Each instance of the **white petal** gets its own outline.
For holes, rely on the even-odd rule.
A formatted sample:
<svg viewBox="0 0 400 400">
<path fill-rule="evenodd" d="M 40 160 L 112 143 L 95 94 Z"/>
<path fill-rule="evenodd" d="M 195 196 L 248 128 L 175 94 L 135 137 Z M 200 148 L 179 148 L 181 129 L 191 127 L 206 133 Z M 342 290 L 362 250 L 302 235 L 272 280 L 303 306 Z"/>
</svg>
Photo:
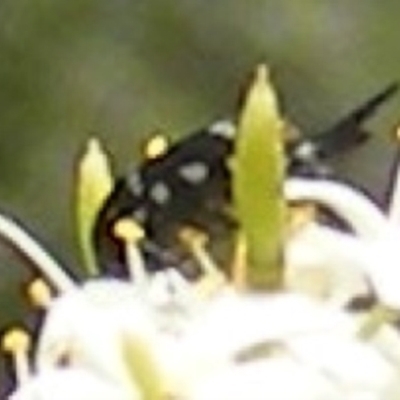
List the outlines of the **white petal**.
<svg viewBox="0 0 400 400">
<path fill-rule="evenodd" d="M 375 347 L 381 354 L 385 359 L 394 365 L 400 366 L 400 333 L 397 327 L 392 326 L 388 325 L 383 325 L 375 334 L 371 339 L 370 337 L 369 343 Z"/>
<path fill-rule="evenodd" d="M 310 223 L 290 238 L 285 249 L 285 258 L 287 266 L 285 272 L 285 285 L 289 290 L 300 291 L 315 295 L 338 306 L 344 306 L 354 297 L 369 293 L 369 286 L 366 272 L 355 259 L 354 253 L 363 252 L 364 248 L 356 237 L 331 228 L 314 223 Z"/>
<path fill-rule="evenodd" d="M 370 244 L 366 243 L 366 249 L 364 253 L 364 265 L 374 286 L 380 300 L 386 305 L 395 309 L 400 309 L 400 292 L 399 288 L 400 276 L 400 259 L 399 232 L 393 229 L 387 229 L 385 233 L 377 240 Z"/>
<path fill-rule="evenodd" d="M 358 391 L 362 390 L 374 393 L 383 393 L 383 390 L 395 379 L 396 367 L 386 360 L 371 346 L 366 342 L 360 341 L 355 338 L 347 337 L 335 334 L 313 335 L 311 333 L 309 337 L 304 336 L 297 339 L 289 340 L 287 343 L 292 353 L 306 365 L 311 366 L 323 372 L 337 382 L 342 387 L 349 391 Z"/>
<path fill-rule="evenodd" d="M 191 400 L 261 400 L 265 399 L 282 400 L 321 400 L 343 400 L 343 394 L 328 378 L 288 357 L 273 358 L 260 362 L 246 363 L 222 369 L 192 388 L 187 397 Z"/>
<path fill-rule="evenodd" d="M 357 233 L 366 238 L 376 238 L 383 230 L 387 228 L 387 222 L 386 218 L 376 205 L 365 195 L 355 189 L 344 184 L 327 180 L 314 180 L 297 178 L 287 179 L 285 186 L 285 194 L 288 199 L 292 201 L 303 201 L 310 200 L 321 204 L 327 207 L 338 216 L 344 218 Z"/>
<path fill-rule="evenodd" d="M 84 288 L 69 292 L 54 301 L 50 308 L 39 339 L 36 363 L 39 371 L 53 368 L 65 354 L 69 362 L 74 365 L 85 366 L 101 373 L 118 382 L 127 383 L 130 379 L 126 369 L 125 362 L 121 354 L 121 335 L 126 325 L 132 323 L 136 328 L 138 335 L 151 337 L 153 329 L 147 309 L 141 300 L 135 293 L 131 284 L 110 280 L 104 282 L 100 281 L 86 284 Z"/>
<path fill-rule="evenodd" d="M 28 383 L 17 390 L 17 392 L 10 396 L 10 400 L 107 400 L 141 400 L 140 394 L 132 388 L 129 391 L 104 379 L 104 377 L 98 376 L 84 369 L 70 369 L 55 369 L 47 371 L 34 378 Z"/>
<path fill-rule="evenodd" d="M 283 341 L 290 337 L 304 334 L 311 331 L 322 332 L 336 331 L 351 335 L 357 330 L 357 324 L 353 319 L 343 313 L 333 309 L 325 307 L 301 295 L 280 294 L 272 295 L 239 296 L 232 293 L 225 293 L 212 301 L 209 307 L 200 312 L 187 327 L 184 334 L 165 343 L 163 359 L 167 370 L 175 371 L 176 376 L 180 376 L 189 381 L 195 380 L 235 358 L 244 350 L 261 343 L 274 343 Z"/>
</svg>

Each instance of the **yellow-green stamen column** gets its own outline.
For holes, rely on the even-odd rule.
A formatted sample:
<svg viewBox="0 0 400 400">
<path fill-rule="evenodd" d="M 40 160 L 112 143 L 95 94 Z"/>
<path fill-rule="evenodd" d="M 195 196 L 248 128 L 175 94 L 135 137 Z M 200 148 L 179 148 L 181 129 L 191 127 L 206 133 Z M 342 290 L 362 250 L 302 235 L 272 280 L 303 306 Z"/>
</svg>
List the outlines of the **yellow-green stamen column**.
<svg viewBox="0 0 400 400">
<path fill-rule="evenodd" d="M 103 150 L 100 143 L 97 139 L 93 138 L 89 140 L 86 151 L 79 163 L 76 180 L 76 192 L 75 205 L 77 225 L 78 240 L 80 245 L 83 257 L 83 263 L 88 273 L 92 276 L 99 274 L 93 246 L 93 229 L 99 211 L 103 203 L 113 187 L 113 179 L 107 155 Z"/>
<path fill-rule="evenodd" d="M 265 288 L 276 289 L 281 287 L 282 283 L 283 267 L 282 252 L 286 214 L 283 192 L 283 186 L 285 167 L 283 136 L 284 122 L 279 112 L 276 95 L 269 80 L 268 72 L 266 66 L 262 65 L 257 68 L 255 77 L 249 89 L 239 118 L 237 139 L 235 145 L 235 158 L 233 162 L 233 195 L 234 205 L 243 236 L 246 241 L 248 262 L 247 281 L 249 288 Z"/>
</svg>

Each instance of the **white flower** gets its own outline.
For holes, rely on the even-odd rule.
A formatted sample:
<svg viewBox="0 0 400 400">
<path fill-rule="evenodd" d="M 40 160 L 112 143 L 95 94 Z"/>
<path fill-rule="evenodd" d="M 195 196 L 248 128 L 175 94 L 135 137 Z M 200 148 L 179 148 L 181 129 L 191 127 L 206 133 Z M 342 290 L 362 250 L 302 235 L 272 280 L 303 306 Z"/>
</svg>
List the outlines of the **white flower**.
<svg viewBox="0 0 400 400">
<path fill-rule="evenodd" d="M 180 399 L 261 399 L 265 396 L 280 399 L 292 398 L 295 392 L 300 399 L 328 398 L 337 399 L 348 398 L 362 391 L 380 394 L 395 381 L 396 371 L 393 365 L 368 344 L 358 340 L 355 334 L 358 328 L 357 320 L 338 310 L 301 295 L 286 294 L 256 295 L 237 294 L 232 290 L 226 289 L 205 302 L 192 313 L 188 310 L 180 324 L 171 323 L 170 330 L 160 324 L 160 303 L 153 306 L 134 296 L 129 287 L 110 282 L 97 282 L 85 286 L 79 293 L 56 300 L 43 331 L 37 356 L 39 377 L 52 371 L 58 366 L 45 348 L 60 348 L 68 352 L 65 346 L 71 343 L 69 365 L 70 370 L 82 368 L 104 378 L 111 385 L 117 385 L 129 393 L 132 387 L 140 391 L 140 383 L 132 381 L 132 370 L 121 351 L 126 343 L 141 347 L 151 359 L 160 375 L 160 384 L 164 393 Z"/>
<path fill-rule="evenodd" d="M 150 275 L 146 272 L 134 241 L 126 241 L 130 271 L 141 279 L 125 282 L 102 278 L 78 284 L 26 234 L 9 220 L 0 218 L 0 229 L 38 264 L 38 269 L 57 289 L 58 294 L 46 302 L 46 318 L 40 331 L 32 362 L 27 357 L 27 345 L 8 344 L 7 350 L 13 354 L 18 384 L 10 400 L 102 399 L 255 400 L 270 398 L 276 400 L 394 400 L 400 398 L 400 336 L 396 328 L 385 322 L 372 336 L 360 337 L 364 319 L 342 308 L 353 296 L 373 288 L 381 302 L 399 310 L 400 300 L 396 281 L 400 264 L 400 247 L 396 246 L 400 228 L 368 198 L 349 185 L 322 180 L 292 179 L 286 183 L 286 196 L 291 201 L 308 201 L 325 206 L 339 219 L 349 225 L 349 233 L 316 221 L 306 224 L 288 239 L 286 247 L 287 289 L 276 293 L 242 293 L 220 278 L 198 244 L 195 255 L 204 262 L 208 284 L 201 287 L 207 294 L 199 294 L 199 285 L 188 282 L 174 269 Z M 327 282 L 309 282 L 311 288 L 323 296 L 312 296 L 293 292 L 300 273 L 310 268 L 326 273 Z"/>
</svg>

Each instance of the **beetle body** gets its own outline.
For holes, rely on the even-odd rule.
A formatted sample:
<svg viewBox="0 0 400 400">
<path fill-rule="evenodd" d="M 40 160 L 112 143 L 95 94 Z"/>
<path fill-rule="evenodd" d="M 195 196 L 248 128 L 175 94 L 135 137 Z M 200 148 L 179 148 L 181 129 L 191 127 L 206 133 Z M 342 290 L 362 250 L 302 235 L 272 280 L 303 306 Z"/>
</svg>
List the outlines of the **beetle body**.
<svg viewBox="0 0 400 400">
<path fill-rule="evenodd" d="M 178 234 L 181 227 L 190 226 L 207 231 L 212 237 L 235 225 L 234 219 L 228 211 L 231 198 L 229 159 L 234 156 L 235 125 L 228 121 L 219 121 L 194 133 L 172 145 L 166 153 L 154 158 L 146 160 L 130 173 L 118 179 L 112 192 L 105 202 L 99 214 L 94 232 L 94 241 L 99 263 L 104 271 L 120 276 L 125 274 L 123 245 L 113 238 L 112 232 L 115 222 L 124 217 L 132 217 L 145 229 L 147 239 L 143 243 L 142 249 L 148 260 L 149 269 L 157 269 L 168 263 L 173 264 L 180 255 Z M 326 160 L 365 141 L 369 135 L 362 126 L 363 122 L 374 113 L 377 107 L 389 98 L 397 90 L 397 85 L 391 85 L 325 131 L 308 139 L 300 137 L 286 143 L 287 165 L 287 175 L 319 175 L 327 173 Z"/>
</svg>

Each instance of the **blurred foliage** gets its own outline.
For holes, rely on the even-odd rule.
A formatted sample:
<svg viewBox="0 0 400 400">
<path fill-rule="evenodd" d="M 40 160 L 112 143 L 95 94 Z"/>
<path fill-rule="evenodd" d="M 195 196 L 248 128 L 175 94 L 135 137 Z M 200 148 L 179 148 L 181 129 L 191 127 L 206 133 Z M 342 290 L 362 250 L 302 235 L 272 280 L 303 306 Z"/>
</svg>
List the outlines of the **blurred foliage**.
<svg viewBox="0 0 400 400">
<path fill-rule="evenodd" d="M 308 134 L 318 132 L 348 110 L 391 81 L 400 78 L 400 66 L 397 58 L 400 33 L 398 26 L 400 2 L 303 0 L 222 0 L 213 2 L 201 0 L 158 0 L 138 1 L 116 0 L 1 0 L 0 5 L 0 208 L 18 217 L 63 259 L 73 264 L 76 260 L 71 204 L 73 168 L 87 137 L 95 132 L 103 139 L 114 156 L 117 170 L 122 171 L 137 158 L 140 140 L 151 131 L 161 128 L 176 138 L 215 118 L 234 113 L 238 90 L 248 72 L 260 61 L 266 61 L 271 67 L 274 81 L 280 92 L 286 113 Z M 381 194 L 386 183 L 390 160 L 389 133 L 400 115 L 398 98 L 369 124 L 378 135 L 369 145 L 343 160 L 339 168 L 353 179 Z M 0 325 L 19 316 L 14 309 L 21 304 L 18 284 L 23 269 L 18 259 L 2 255 L 0 286 L 2 311 L 0 317 Z"/>
</svg>

